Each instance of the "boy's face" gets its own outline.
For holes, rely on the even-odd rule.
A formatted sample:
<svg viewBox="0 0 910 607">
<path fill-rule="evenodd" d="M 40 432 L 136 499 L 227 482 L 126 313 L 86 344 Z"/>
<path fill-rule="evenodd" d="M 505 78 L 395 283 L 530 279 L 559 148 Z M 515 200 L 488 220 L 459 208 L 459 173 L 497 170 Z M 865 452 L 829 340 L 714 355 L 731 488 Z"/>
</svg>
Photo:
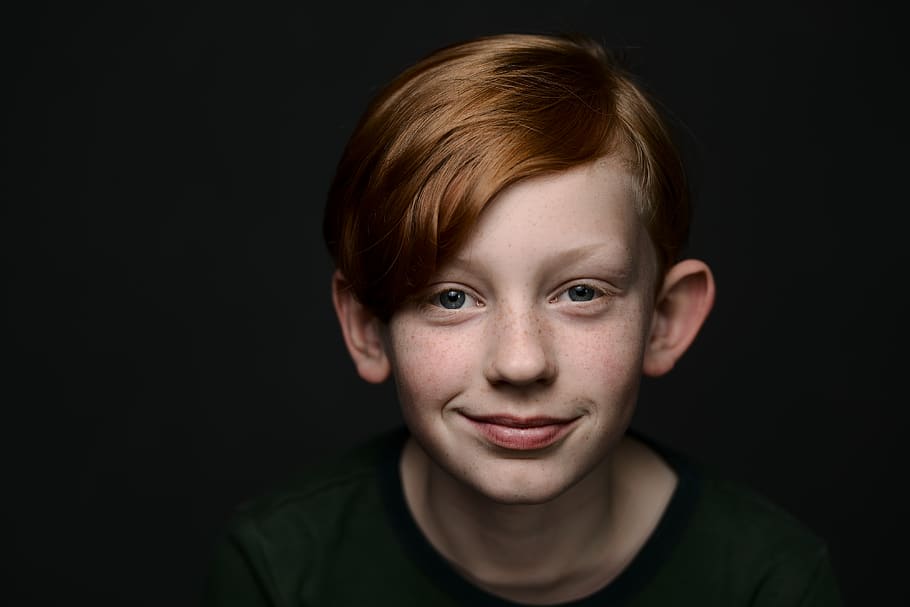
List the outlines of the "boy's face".
<svg viewBox="0 0 910 607">
<path fill-rule="evenodd" d="M 441 268 L 422 295 L 393 314 L 382 342 L 397 382 L 403 416 L 417 442 L 440 468 L 485 495 L 502 503 L 541 503 L 557 496 L 590 473 L 605 457 L 626 430 L 636 402 L 645 346 L 651 330 L 656 267 L 655 256 L 646 231 L 634 209 L 632 179 L 616 160 L 605 159 L 555 175 L 531 178 L 505 189 L 484 211 L 474 234 L 452 262 Z"/>
</svg>

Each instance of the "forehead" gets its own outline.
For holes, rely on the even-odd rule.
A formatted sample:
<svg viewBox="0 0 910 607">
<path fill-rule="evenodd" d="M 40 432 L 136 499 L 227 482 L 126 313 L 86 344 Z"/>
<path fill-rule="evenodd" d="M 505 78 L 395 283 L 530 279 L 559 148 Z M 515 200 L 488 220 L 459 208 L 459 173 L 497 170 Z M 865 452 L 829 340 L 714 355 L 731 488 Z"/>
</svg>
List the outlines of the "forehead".
<svg viewBox="0 0 910 607">
<path fill-rule="evenodd" d="M 492 258 L 530 261 L 548 253 L 557 254 L 573 250 L 584 250 L 631 264 L 640 258 L 649 242 L 647 233 L 638 213 L 637 192 L 633 176 L 619 159 L 608 157 L 561 172 L 527 178 L 508 187 L 495 197 L 482 212 L 475 230 L 457 259 L 466 262 Z"/>
</svg>

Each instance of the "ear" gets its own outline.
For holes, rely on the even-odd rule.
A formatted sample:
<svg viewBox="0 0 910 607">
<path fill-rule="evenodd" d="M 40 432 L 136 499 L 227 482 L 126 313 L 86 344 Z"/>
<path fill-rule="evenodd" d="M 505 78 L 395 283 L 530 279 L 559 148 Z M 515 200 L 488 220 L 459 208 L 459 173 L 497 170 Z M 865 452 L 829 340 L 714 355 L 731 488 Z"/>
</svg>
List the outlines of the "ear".
<svg viewBox="0 0 910 607">
<path fill-rule="evenodd" d="M 644 354 L 643 374 L 655 377 L 668 373 L 692 343 L 712 308 L 715 296 L 715 284 L 711 270 L 703 261 L 688 259 L 676 264 L 667 272 L 656 302 L 650 333 Z"/>
<path fill-rule="evenodd" d="M 350 285 L 341 272 L 336 270 L 332 278 L 332 294 L 334 306 L 348 351 L 361 378 L 372 383 L 380 383 L 386 380 L 390 373 L 390 361 L 386 354 L 381 331 L 381 321 L 357 300 Z"/>
</svg>

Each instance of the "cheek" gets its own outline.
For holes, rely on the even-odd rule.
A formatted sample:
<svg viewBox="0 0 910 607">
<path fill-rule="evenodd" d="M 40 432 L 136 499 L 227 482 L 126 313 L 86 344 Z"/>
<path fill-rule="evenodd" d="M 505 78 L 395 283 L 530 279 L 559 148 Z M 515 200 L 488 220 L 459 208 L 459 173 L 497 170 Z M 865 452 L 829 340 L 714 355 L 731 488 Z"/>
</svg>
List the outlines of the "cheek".
<svg viewBox="0 0 910 607">
<path fill-rule="evenodd" d="M 635 311 L 620 322 L 609 322 L 594 328 L 589 327 L 572 333 L 567 339 L 561 339 L 560 350 L 563 354 L 559 369 L 572 381 L 586 385 L 598 392 L 605 390 L 619 400 L 630 394 L 636 393 L 644 352 L 643 316 Z"/>
<path fill-rule="evenodd" d="M 433 407 L 446 402 L 466 385 L 473 362 L 470 340 L 461 335 L 442 331 L 417 328 L 394 331 L 391 337 L 392 357 L 395 378 L 402 404 L 409 407 Z"/>
</svg>

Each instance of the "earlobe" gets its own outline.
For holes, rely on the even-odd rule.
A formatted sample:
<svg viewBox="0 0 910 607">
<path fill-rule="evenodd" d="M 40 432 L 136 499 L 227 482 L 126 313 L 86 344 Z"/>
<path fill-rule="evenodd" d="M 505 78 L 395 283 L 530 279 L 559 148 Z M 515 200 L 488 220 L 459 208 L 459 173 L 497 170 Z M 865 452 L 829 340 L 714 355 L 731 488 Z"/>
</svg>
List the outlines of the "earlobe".
<svg viewBox="0 0 910 607">
<path fill-rule="evenodd" d="M 348 351 L 361 378 L 372 383 L 380 383 L 386 380 L 390 373 L 390 364 L 382 338 L 380 320 L 362 305 L 356 298 L 349 284 L 341 272 L 336 270 L 332 278 L 332 294 L 334 306 Z"/>
<path fill-rule="evenodd" d="M 703 261 L 688 259 L 675 264 L 667 273 L 656 302 L 652 324 L 643 362 L 643 374 L 650 376 L 660 376 L 670 371 L 694 340 L 713 306 L 715 295 L 715 284 L 711 270 Z"/>
</svg>

